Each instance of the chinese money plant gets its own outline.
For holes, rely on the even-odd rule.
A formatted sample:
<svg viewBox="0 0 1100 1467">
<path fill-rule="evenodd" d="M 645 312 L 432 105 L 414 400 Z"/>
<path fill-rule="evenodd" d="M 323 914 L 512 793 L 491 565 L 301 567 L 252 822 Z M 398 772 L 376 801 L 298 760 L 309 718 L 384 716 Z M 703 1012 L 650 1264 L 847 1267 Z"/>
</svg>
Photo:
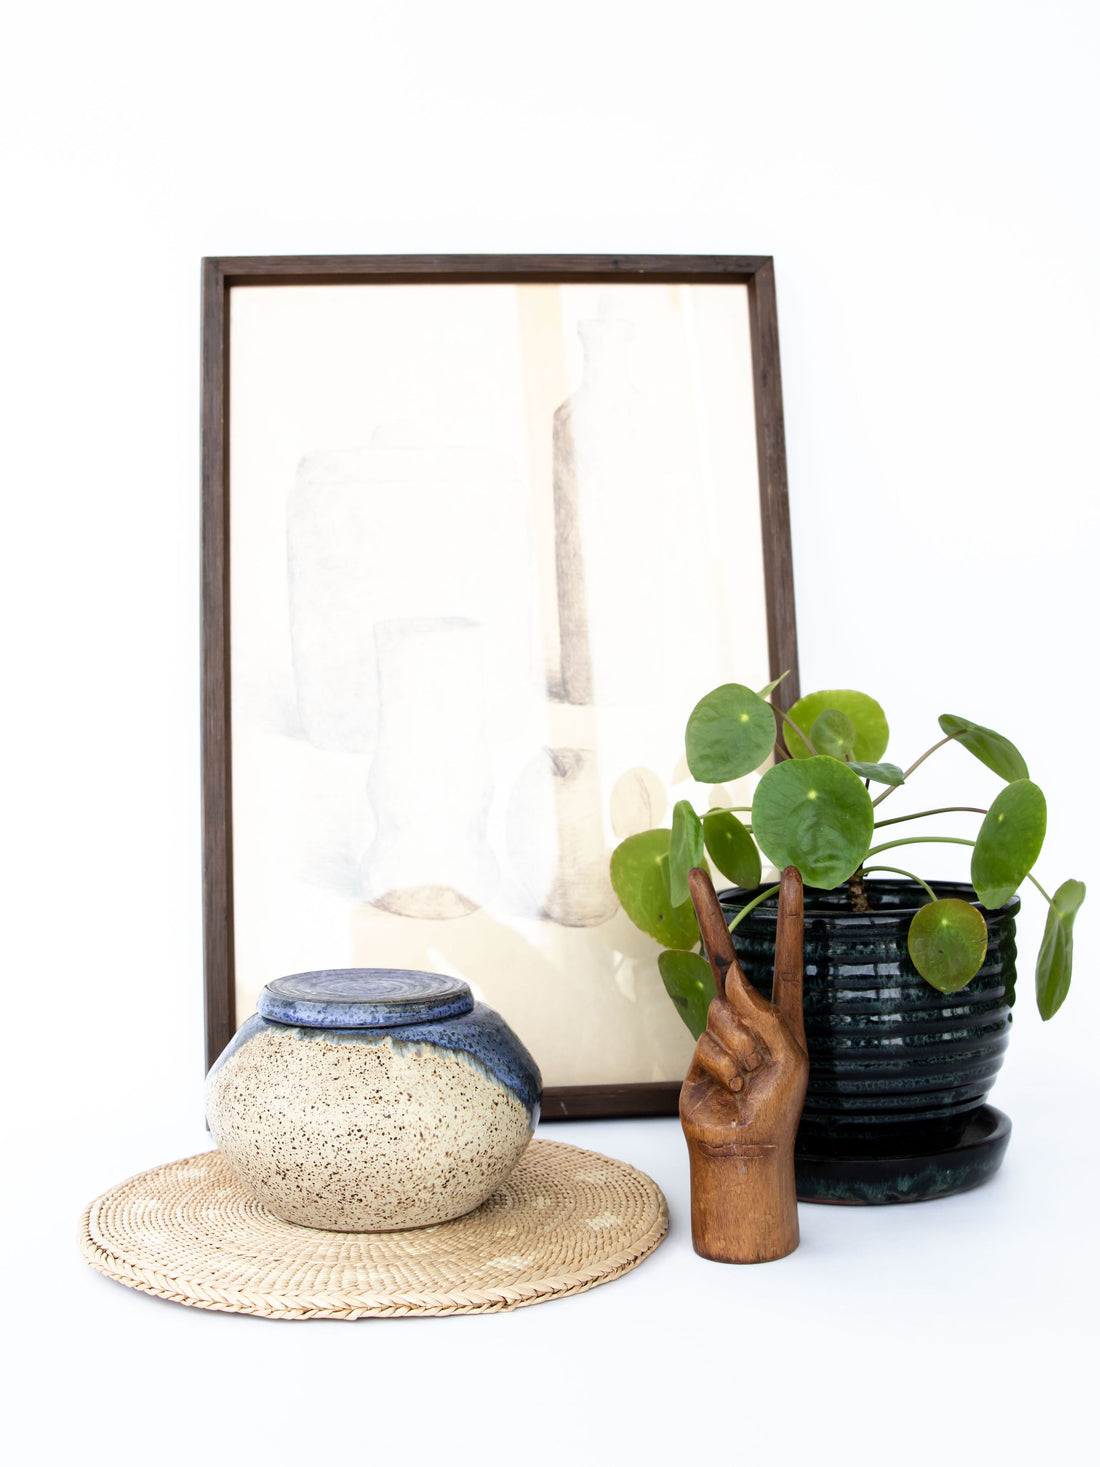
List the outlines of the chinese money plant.
<svg viewBox="0 0 1100 1467">
<path fill-rule="evenodd" d="M 1050 895 L 1031 874 L 1046 835 L 1046 801 L 1018 749 L 1007 738 L 966 718 L 945 713 L 938 720 L 943 736 L 905 769 L 884 760 L 890 732 L 880 704 L 854 690 L 812 692 L 783 713 L 769 701 L 780 680 L 757 693 L 739 684 L 725 684 L 698 702 L 686 724 L 686 754 L 691 775 L 704 784 L 724 784 L 766 766 L 750 807 L 711 809 L 700 816 L 686 799 L 674 806 L 671 829 L 654 829 L 630 836 L 612 853 L 611 876 L 617 894 L 633 923 L 665 946 L 658 963 L 665 987 L 694 1035 L 702 1032 L 713 988 L 707 963 L 697 950 L 699 933 L 688 890 L 688 871 L 709 859 L 718 872 L 738 886 L 752 890 L 761 884 L 761 853 L 780 870 L 793 864 L 811 889 L 846 887 L 852 912 L 873 911 L 874 885 L 864 881 L 873 872 L 890 872 L 913 880 L 928 898 L 912 918 L 907 941 L 912 964 L 933 988 L 949 994 L 965 987 L 984 965 L 987 925 L 977 905 L 954 897 L 938 898 L 932 881 L 879 859 L 902 848 L 947 843 L 971 847 L 971 883 L 981 905 L 991 912 L 1007 903 L 1025 880 L 1030 880 L 1050 907 L 1035 969 L 1037 1002 L 1044 1021 L 1058 1011 L 1070 987 L 1074 920 L 1086 894 L 1083 882 L 1068 879 Z M 880 809 L 932 754 L 954 740 L 1005 782 L 989 808 L 952 806 L 895 815 Z M 959 835 L 906 835 L 904 823 L 947 814 L 982 818 L 976 832 Z M 779 891 L 773 886 L 753 895 L 730 925 L 731 931 L 749 911 Z"/>
</svg>

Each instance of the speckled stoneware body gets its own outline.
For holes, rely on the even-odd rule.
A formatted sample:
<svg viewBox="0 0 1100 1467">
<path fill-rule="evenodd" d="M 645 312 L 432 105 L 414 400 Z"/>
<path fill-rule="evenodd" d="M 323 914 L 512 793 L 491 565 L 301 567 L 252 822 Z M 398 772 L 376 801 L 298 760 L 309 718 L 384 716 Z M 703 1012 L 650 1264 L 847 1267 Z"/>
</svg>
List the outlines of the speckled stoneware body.
<svg viewBox="0 0 1100 1467">
<path fill-rule="evenodd" d="M 1006 1117 L 983 1104 L 1001 1065 L 1008 1041 L 1015 970 L 1015 921 L 1019 899 L 992 913 L 980 907 L 990 932 L 985 962 L 973 981 L 953 995 L 936 992 L 917 973 L 906 948 L 909 923 L 927 896 L 913 882 L 887 880 L 867 882 L 874 909 L 868 914 L 851 913 L 846 889 L 805 892 L 804 1007 L 811 1076 L 796 1145 L 798 1192 L 803 1200 L 848 1203 L 880 1203 L 927 1200 L 979 1185 L 1001 1165 L 1011 1127 Z M 774 898 L 749 914 L 733 933 L 737 952 L 748 977 L 762 992 L 770 993 L 776 917 Z M 936 895 L 977 902 L 972 888 L 960 883 L 934 882 Z M 755 893 L 730 890 L 719 895 L 730 919 Z"/>
<path fill-rule="evenodd" d="M 376 1231 L 432 1225 L 463 1215 L 484 1202 L 517 1164 L 538 1121 L 541 1077 L 529 1053 L 496 1011 L 475 1001 L 467 984 L 443 975 L 395 970 L 349 969 L 292 975 L 266 985 L 254 1014 L 240 1029 L 207 1075 L 206 1114 L 217 1145 L 243 1184 L 278 1217 L 307 1226 L 344 1231 Z"/>
</svg>

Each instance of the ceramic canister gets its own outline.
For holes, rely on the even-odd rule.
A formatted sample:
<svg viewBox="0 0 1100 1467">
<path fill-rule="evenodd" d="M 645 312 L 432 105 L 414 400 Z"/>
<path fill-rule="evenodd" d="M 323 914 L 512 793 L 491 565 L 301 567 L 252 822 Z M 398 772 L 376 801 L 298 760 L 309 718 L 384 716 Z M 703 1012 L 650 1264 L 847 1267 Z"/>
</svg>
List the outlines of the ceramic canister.
<svg viewBox="0 0 1100 1467">
<path fill-rule="evenodd" d="M 209 1072 L 206 1087 L 207 1118 L 218 1147 L 243 1184 L 276 1215 L 295 1224 L 344 1231 L 375 1231 L 431 1225 L 460 1216 L 479 1206 L 510 1173 L 525 1149 L 538 1119 L 542 1078 L 529 1052 L 494 1009 L 476 1001 L 464 980 L 426 972 L 344 968 L 275 979 L 262 990 L 254 1015 L 242 1026 Z"/>
</svg>

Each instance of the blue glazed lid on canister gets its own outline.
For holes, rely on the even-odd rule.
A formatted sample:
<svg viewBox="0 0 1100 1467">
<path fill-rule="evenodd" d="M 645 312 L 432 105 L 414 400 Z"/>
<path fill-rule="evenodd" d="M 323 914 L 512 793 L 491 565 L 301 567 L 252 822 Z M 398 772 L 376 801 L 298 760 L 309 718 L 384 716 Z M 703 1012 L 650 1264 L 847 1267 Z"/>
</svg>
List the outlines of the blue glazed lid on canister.
<svg viewBox="0 0 1100 1467">
<path fill-rule="evenodd" d="M 469 984 L 459 978 L 424 971 L 379 969 L 334 969 L 307 972 L 281 977 L 265 985 L 257 1000 L 257 1012 L 267 1021 L 303 1027 L 345 1029 L 387 1029 L 439 1022 L 471 1013 L 475 1002 Z"/>
</svg>

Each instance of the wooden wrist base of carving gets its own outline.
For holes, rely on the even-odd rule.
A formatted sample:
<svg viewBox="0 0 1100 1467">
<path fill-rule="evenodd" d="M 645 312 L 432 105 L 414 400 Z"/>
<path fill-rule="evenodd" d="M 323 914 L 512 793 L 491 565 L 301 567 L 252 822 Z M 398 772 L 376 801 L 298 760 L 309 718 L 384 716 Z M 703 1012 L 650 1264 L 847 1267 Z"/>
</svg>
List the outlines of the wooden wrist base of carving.
<svg viewBox="0 0 1100 1467">
<path fill-rule="evenodd" d="M 799 1246 L 799 1231 L 793 1156 L 775 1148 L 743 1144 L 736 1153 L 726 1146 L 718 1152 L 704 1143 L 688 1141 L 691 1179 L 692 1241 L 698 1255 L 714 1261 L 743 1264 L 773 1261 L 785 1257 Z"/>
</svg>

